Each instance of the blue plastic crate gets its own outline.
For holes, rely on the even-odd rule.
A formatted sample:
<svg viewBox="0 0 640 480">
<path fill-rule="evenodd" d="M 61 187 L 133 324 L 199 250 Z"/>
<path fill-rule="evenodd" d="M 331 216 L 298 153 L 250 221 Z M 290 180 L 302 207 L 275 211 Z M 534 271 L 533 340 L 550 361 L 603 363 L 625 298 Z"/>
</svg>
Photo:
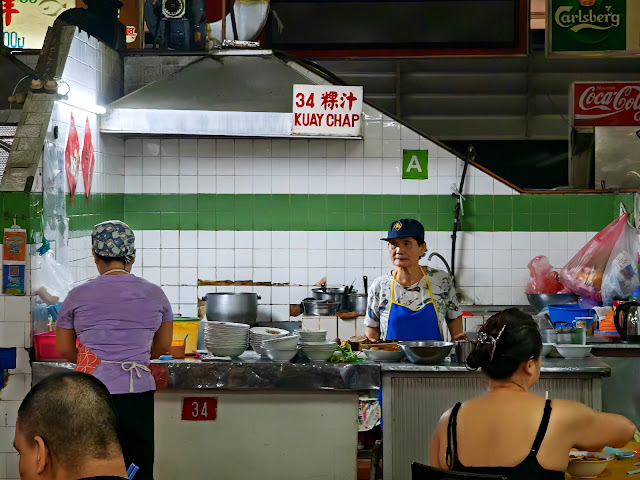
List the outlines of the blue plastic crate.
<svg viewBox="0 0 640 480">
<path fill-rule="evenodd" d="M 578 304 L 560 304 L 556 305 L 548 305 L 550 319 L 554 325 L 559 322 L 566 324 L 572 324 L 576 317 L 592 317 L 591 309 L 581 309 Z M 587 326 L 589 327 L 593 320 L 591 322 L 587 321 Z"/>
</svg>

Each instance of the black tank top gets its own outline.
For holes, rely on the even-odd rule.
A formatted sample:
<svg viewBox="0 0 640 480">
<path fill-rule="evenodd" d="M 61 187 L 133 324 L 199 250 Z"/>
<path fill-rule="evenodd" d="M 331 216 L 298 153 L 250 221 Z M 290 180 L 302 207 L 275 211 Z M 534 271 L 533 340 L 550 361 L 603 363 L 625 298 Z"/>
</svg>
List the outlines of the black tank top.
<svg viewBox="0 0 640 480">
<path fill-rule="evenodd" d="M 457 444 L 457 415 L 462 403 L 458 402 L 453 409 L 449 419 L 447 435 L 447 444 L 446 459 L 448 468 L 454 471 L 498 475 L 503 476 L 510 480 L 565 480 L 564 472 L 543 469 L 537 459 L 537 454 L 546 433 L 551 413 L 551 400 L 547 400 L 545 406 L 543 417 L 533 445 L 527 457 L 519 464 L 513 467 L 467 467 L 461 464 L 458 457 Z"/>
</svg>

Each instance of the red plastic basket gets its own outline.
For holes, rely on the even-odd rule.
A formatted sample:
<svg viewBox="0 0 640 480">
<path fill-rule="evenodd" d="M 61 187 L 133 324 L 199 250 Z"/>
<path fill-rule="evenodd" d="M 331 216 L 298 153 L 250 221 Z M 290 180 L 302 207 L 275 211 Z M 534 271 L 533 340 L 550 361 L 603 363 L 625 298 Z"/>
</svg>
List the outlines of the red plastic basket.
<svg viewBox="0 0 640 480">
<path fill-rule="evenodd" d="M 64 359 L 59 353 L 56 346 L 56 331 L 46 332 L 34 335 L 34 342 L 36 358 L 37 360 L 54 359 Z"/>
</svg>

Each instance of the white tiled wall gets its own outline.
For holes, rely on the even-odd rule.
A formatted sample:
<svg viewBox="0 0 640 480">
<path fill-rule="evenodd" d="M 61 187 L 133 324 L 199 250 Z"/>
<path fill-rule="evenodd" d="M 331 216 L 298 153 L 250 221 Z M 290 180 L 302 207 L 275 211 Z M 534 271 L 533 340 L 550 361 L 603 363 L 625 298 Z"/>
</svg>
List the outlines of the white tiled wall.
<svg viewBox="0 0 640 480">
<path fill-rule="evenodd" d="M 125 193 L 322 194 L 450 194 L 452 184 L 458 184 L 463 162 L 444 149 L 371 108 L 365 107 L 365 141 L 310 139 L 179 139 L 136 138 L 125 141 Z M 260 319 L 284 320 L 288 318 L 288 304 L 299 302 L 309 294 L 311 286 L 325 275 L 332 284 L 350 283 L 355 279 L 356 288 L 361 288 L 362 276 L 367 275 L 371 281 L 390 267 L 385 245 L 380 240 L 386 226 L 382 224 L 379 232 L 334 232 L 274 231 L 260 232 L 152 231 L 138 232 L 138 259 L 133 271 L 162 286 L 179 313 L 195 315 L 197 298 L 216 289 L 209 287 L 197 287 L 197 280 L 244 280 L 290 284 L 286 286 L 258 287 L 237 287 L 238 291 L 255 291 L 261 295 Z M 462 232 L 458 235 L 456 265 L 458 283 L 469 304 L 527 304 L 523 288 L 528 280 L 527 264 L 534 255 L 545 254 L 559 269 L 586 241 L 588 233 Z M 401 149 L 429 149 L 429 180 L 401 180 Z M 515 191 L 476 168 L 469 167 L 464 194 L 513 195 Z M 426 232 L 429 251 L 437 251 L 449 260 L 451 245 L 450 232 Z M 444 268 L 435 257 L 430 265 Z M 234 287 L 219 287 L 227 292 Z"/>
<path fill-rule="evenodd" d="M 17 355 L 16 369 L 7 370 L 9 374 L 4 388 L 0 389 L 0 479 L 18 479 L 18 457 L 12 445 L 18 408 L 24 396 L 29 390 L 31 382 L 31 369 L 27 352 L 24 347 L 31 347 L 30 296 L 20 296 L 0 295 L 0 348 L 7 348 L 16 347 Z"/>
<path fill-rule="evenodd" d="M 464 163 L 451 153 L 407 128 L 367 107 L 365 126 L 365 140 L 283 139 L 179 139 L 136 138 L 125 141 L 125 193 L 151 193 L 288 194 L 451 194 L 451 186 L 458 183 Z M 429 180 L 401 180 L 402 149 L 427 149 L 429 153 Z M 464 190 L 465 194 L 515 194 L 513 190 L 480 170 L 470 166 Z M 369 129 L 375 129 L 376 133 L 367 133 Z"/>
<path fill-rule="evenodd" d="M 17 368 L 9 371 L 8 383 L 0 392 L 0 479 L 19 479 L 18 458 L 12 445 L 18 407 L 31 384 L 31 369 L 25 347 L 31 347 L 31 304 L 35 299 L 30 295 L 31 277 L 34 273 L 31 262 L 28 262 L 26 284 L 27 296 L 0 295 L 0 347 L 17 347 Z M 63 78 L 71 87 L 71 92 L 103 104 L 118 95 L 122 83 L 117 71 L 121 68 L 119 54 L 78 30 L 73 38 L 70 54 L 65 66 Z M 88 118 L 92 133 L 95 159 L 92 192 L 122 193 L 124 189 L 124 140 L 100 135 L 96 114 L 91 113 L 56 102 L 49 125 L 47 139 L 66 145 L 70 114 L 73 113 L 82 149 L 86 118 Z M 70 264 L 76 280 L 84 280 L 90 273 L 88 262 L 90 251 L 88 247 L 83 250 L 76 246 L 82 244 L 82 239 L 72 239 L 70 243 L 73 255 Z M 85 202 L 82 176 L 80 171 L 76 193 L 76 202 Z M 42 191 L 40 167 L 34 186 L 34 191 Z M 53 139 L 53 127 L 58 126 L 58 140 Z"/>
<path fill-rule="evenodd" d="M 62 79 L 70 86 L 69 97 L 80 98 L 104 106 L 119 96 L 122 81 L 119 73 L 122 69 L 122 62 L 117 52 L 80 30 L 76 30 L 64 69 Z M 88 119 L 91 132 L 95 161 L 91 193 L 122 193 L 124 189 L 124 139 L 110 135 L 101 135 L 97 115 L 56 101 L 48 130 L 48 139 L 62 145 L 66 145 L 71 114 L 73 114 L 81 151 L 83 145 L 86 120 Z M 76 193 L 76 201 L 86 202 L 84 195 L 85 189 L 81 172 L 79 172 Z M 58 139 L 53 139 L 53 128 L 58 126 Z"/>
<path fill-rule="evenodd" d="M 367 275 L 370 283 L 378 276 L 392 268 L 384 242 L 379 240 L 387 232 L 283 231 L 217 231 L 149 231 L 137 232 L 138 256 L 132 272 L 162 286 L 176 311 L 185 315 L 195 315 L 197 298 L 214 291 L 253 291 L 261 295 L 259 320 L 288 320 L 289 304 L 298 303 L 310 294 L 310 287 L 325 276 L 330 284 L 350 284 L 355 280 L 355 288 L 362 290 L 362 276 Z M 545 254 L 558 270 L 578 251 L 595 232 L 562 233 L 558 232 L 462 232 L 458 234 L 456 266 L 458 285 L 467 298 L 465 303 L 484 305 L 527 305 L 524 289 L 529 279 L 527 264 L 535 255 Z M 285 283 L 287 286 L 223 287 L 197 287 L 197 280 L 251 280 L 258 282 Z M 451 240 L 449 232 L 426 232 L 428 252 L 438 251 L 449 261 Z M 423 264 L 444 269 L 444 265 L 434 256 L 431 261 L 423 260 Z M 88 271 L 92 272 L 96 269 L 90 263 Z"/>
</svg>

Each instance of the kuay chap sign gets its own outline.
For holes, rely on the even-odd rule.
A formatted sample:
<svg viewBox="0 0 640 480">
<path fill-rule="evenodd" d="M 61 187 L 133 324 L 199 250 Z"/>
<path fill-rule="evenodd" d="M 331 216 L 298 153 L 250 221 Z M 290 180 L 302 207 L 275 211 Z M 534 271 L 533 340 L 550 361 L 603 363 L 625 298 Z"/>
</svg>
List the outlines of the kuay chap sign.
<svg viewBox="0 0 640 480">
<path fill-rule="evenodd" d="M 362 122 L 361 118 L 363 97 L 363 87 L 349 87 L 326 85 L 293 85 L 293 96 L 292 133 L 297 134 L 327 136 L 360 136 L 362 131 Z"/>
</svg>

